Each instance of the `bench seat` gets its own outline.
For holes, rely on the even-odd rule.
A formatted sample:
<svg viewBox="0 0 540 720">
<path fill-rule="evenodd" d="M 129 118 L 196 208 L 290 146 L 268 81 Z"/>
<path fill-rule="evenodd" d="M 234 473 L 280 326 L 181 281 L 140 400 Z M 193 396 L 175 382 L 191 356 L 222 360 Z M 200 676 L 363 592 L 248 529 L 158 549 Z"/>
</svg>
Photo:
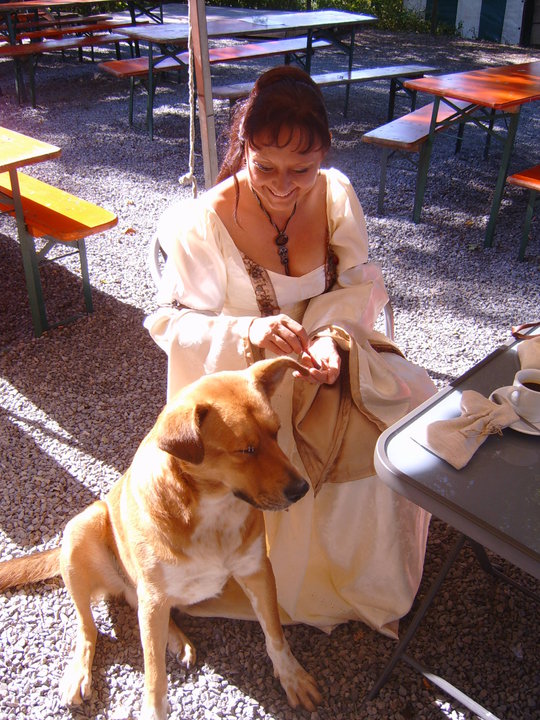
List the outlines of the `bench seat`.
<svg viewBox="0 0 540 720">
<path fill-rule="evenodd" d="M 531 224 L 536 201 L 540 192 L 540 164 L 509 176 L 506 183 L 529 190 L 529 197 L 527 206 L 525 219 L 518 256 L 519 260 L 524 260 L 526 248 L 528 243 Z"/>
<path fill-rule="evenodd" d="M 35 238 L 44 238 L 47 244 L 36 254 L 37 262 L 43 262 L 49 251 L 59 242 L 73 249 L 68 254 L 78 253 L 80 262 L 83 292 L 87 313 L 93 312 L 93 307 L 86 254 L 85 239 L 89 236 L 110 229 L 117 224 L 118 220 L 115 214 L 105 209 L 23 173 L 17 172 L 26 229 L 29 234 Z M 0 212 L 15 214 L 11 200 L 13 196 L 9 171 L 0 174 Z"/>
<path fill-rule="evenodd" d="M 307 36 L 293 38 L 245 43 L 232 46 L 209 48 L 209 60 L 211 64 L 239 61 L 285 54 L 285 62 L 290 61 L 287 56 L 305 52 L 307 44 Z M 145 57 L 106 61 L 98 64 L 98 69 L 112 75 L 117 78 L 130 80 L 129 121 L 131 126 L 133 120 L 134 80 L 144 80 L 148 77 L 149 65 L 149 57 Z M 189 55 L 188 51 L 182 51 L 171 57 L 165 56 L 159 56 L 154 59 L 153 73 L 172 71 L 178 71 L 189 64 Z M 312 45 L 312 49 L 319 49 L 331 46 L 330 40 L 315 40 Z M 152 98 L 146 115 L 152 112 Z M 147 115 L 147 122 L 150 126 L 150 117 Z"/>
<path fill-rule="evenodd" d="M 276 54 L 296 53 L 305 50 L 307 40 L 305 37 L 282 40 L 273 40 L 261 43 L 249 43 L 226 47 L 209 48 L 209 63 L 215 63 L 228 62 L 253 58 L 270 56 Z M 147 77 L 149 68 L 149 59 L 148 56 L 101 62 L 97 68 L 118 78 L 126 78 L 124 79 Z M 171 57 L 158 56 L 154 61 L 153 72 L 159 72 L 179 69 L 179 64 L 188 65 L 190 56 L 186 50 Z M 323 40 L 313 42 L 313 48 L 320 48 L 329 46 L 331 42 Z"/>
<path fill-rule="evenodd" d="M 15 63 L 15 74 L 18 98 L 20 103 L 25 95 L 21 69 L 21 65 L 24 61 L 28 69 L 28 75 L 30 86 L 32 106 L 36 106 L 34 57 L 50 52 L 63 52 L 70 49 L 78 49 L 80 59 L 82 59 L 82 49 L 104 46 L 114 44 L 116 48 L 117 57 L 119 57 L 119 42 L 130 42 L 126 36 L 109 32 L 100 32 L 79 36 L 65 37 L 57 39 L 48 39 L 37 42 L 13 45 L 7 44 L 0 47 L 0 58 L 4 57 L 13 59 Z"/>
<path fill-rule="evenodd" d="M 430 103 L 422 107 L 366 133 L 362 137 L 362 142 L 383 146 L 378 202 L 378 213 L 383 214 L 387 164 L 390 153 L 396 151 L 411 153 L 421 152 L 420 164 L 423 160 L 422 151 L 429 136 L 430 127 L 434 104 Z M 436 126 L 437 133 L 452 123 L 458 116 L 456 109 L 442 100 L 439 106 L 437 121 L 447 124 Z M 464 110 L 468 107 L 474 108 L 469 103 L 460 101 L 452 101 L 454 106 Z"/>
<path fill-rule="evenodd" d="M 32 40 L 39 39 L 60 39 L 65 37 L 81 35 L 113 30 L 116 28 L 132 25 L 130 21 L 126 21 L 110 19 L 109 20 L 97 21 L 85 24 L 67 25 L 52 28 L 38 29 L 26 32 L 22 32 L 17 35 L 17 40 L 22 41 L 26 39 Z"/>
<path fill-rule="evenodd" d="M 89 34 L 83 36 L 67 37 L 56 39 L 46 39 L 41 42 L 37 42 L 14 45 L 4 45 L 0 47 L 0 57 L 7 57 L 15 59 L 24 58 L 49 52 L 60 51 L 111 44 L 116 44 L 120 42 L 128 42 L 128 38 L 123 35 L 106 32 L 105 33 Z"/>
<path fill-rule="evenodd" d="M 338 85 L 345 85 L 349 87 L 354 84 L 386 79 L 391 81 L 388 115 L 389 120 L 393 119 L 395 95 L 398 90 L 403 90 L 409 93 L 412 99 L 412 110 L 416 101 L 416 94 L 405 89 L 401 80 L 421 77 L 426 74 L 436 72 L 437 68 L 418 64 L 407 64 L 403 65 L 386 66 L 354 69 L 350 72 L 331 72 L 312 75 L 312 79 L 321 87 L 326 87 Z M 217 99 L 227 99 L 232 103 L 243 97 L 246 97 L 250 92 L 255 82 L 246 82 L 213 87 L 213 97 Z M 344 114 L 347 114 L 348 96 L 345 105 Z"/>
</svg>

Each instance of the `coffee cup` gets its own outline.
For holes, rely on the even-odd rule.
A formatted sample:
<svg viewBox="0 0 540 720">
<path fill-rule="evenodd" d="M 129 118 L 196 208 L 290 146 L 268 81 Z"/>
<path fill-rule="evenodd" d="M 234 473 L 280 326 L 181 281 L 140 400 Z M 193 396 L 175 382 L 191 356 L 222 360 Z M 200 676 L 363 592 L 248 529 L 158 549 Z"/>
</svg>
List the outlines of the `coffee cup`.
<svg viewBox="0 0 540 720">
<path fill-rule="evenodd" d="M 540 422 L 540 369 L 529 368 L 518 371 L 515 376 L 512 388 L 509 394 L 509 399 L 518 415 L 531 422 L 536 423 Z"/>
</svg>

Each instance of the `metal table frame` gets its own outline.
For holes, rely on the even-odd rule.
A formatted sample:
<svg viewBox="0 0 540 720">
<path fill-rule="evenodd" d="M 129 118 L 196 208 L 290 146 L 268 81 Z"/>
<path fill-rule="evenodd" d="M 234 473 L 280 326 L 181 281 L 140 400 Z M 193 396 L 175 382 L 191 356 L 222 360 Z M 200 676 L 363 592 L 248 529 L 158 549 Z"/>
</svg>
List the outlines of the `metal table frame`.
<svg viewBox="0 0 540 720">
<path fill-rule="evenodd" d="M 461 390 L 474 388 L 486 396 L 498 386 L 510 384 L 519 365 L 516 349 L 518 340 L 511 339 L 460 378 L 383 433 L 378 441 L 375 453 L 375 467 L 380 478 L 394 490 L 421 506 L 457 529 L 459 535 L 384 669 L 366 698 L 372 700 L 388 680 L 399 661 L 403 660 L 452 697 L 484 720 L 497 720 L 493 714 L 443 678 L 427 670 L 405 653 L 407 648 L 464 545 L 470 544 L 483 570 L 510 584 L 538 602 L 540 597 L 507 576 L 491 563 L 485 551 L 485 546 L 540 580 L 540 539 L 536 530 L 540 525 L 540 511 L 537 504 L 528 501 L 538 482 L 537 470 L 540 459 L 540 445 L 537 437 L 519 434 L 510 429 L 505 430 L 502 437 L 489 437 L 464 469 L 457 471 L 416 443 L 415 438 L 419 425 L 455 416 Z M 524 481 L 520 488 L 526 497 L 516 499 L 517 508 L 524 508 L 528 515 L 522 519 L 527 528 L 508 526 L 508 518 L 497 518 L 497 508 L 487 510 L 484 516 L 474 510 L 474 488 L 467 498 L 466 484 L 479 485 L 478 494 L 482 491 L 483 476 L 490 482 L 490 464 L 499 461 L 503 466 L 514 450 L 530 453 L 532 466 L 521 469 Z M 528 331 L 533 334 L 540 334 L 540 324 Z M 506 455 L 502 443 L 506 443 Z M 533 475 L 536 466 L 536 480 Z"/>
<path fill-rule="evenodd" d="M 486 156 L 490 139 L 495 138 L 503 142 L 503 150 L 491 206 L 490 215 L 485 234 L 484 247 L 492 247 L 496 223 L 518 126 L 521 108 L 523 104 L 540 99 L 540 61 L 532 62 L 436 76 L 430 76 L 405 82 L 405 87 L 433 95 L 434 101 L 429 136 L 424 146 L 419 167 L 413 214 L 413 222 L 419 222 L 435 134 L 438 128 L 437 117 L 440 101 L 452 104 L 452 99 L 470 102 L 466 108 L 455 106 L 457 116 L 452 120 L 462 124 L 460 134 L 464 123 L 473 123 L 487 133 Z M 502 137 L 494 127 L 496 120 L 502 120 L 506 128 L 506 134 Z"/>
</svg>

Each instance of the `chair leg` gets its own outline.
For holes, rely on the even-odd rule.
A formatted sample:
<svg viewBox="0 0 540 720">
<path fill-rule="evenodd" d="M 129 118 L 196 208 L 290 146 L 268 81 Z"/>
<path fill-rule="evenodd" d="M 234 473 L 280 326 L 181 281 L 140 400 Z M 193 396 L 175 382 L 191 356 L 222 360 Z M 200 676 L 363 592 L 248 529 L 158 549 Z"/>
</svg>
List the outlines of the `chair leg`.
<svg viewBox="0 0 540 720">
<path fill-rule="evenodd" d="M 525 221 L 520 245 L 518 257 L 519 260 L 524 260 L 530 229 L 537 193 L 535 190 L 531 190 L 529 194 L 529 198 L 526 213 Z"/>
</svg>

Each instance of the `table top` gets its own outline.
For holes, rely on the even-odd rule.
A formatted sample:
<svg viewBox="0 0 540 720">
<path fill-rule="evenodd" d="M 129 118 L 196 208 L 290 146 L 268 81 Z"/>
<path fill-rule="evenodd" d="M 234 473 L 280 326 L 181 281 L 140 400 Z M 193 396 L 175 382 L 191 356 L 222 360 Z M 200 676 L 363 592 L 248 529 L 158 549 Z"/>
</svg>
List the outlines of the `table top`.
<svg viewBox="0 0 540 720">
<path fill-rule="evenodd" d="M 428 93 L 434 95 L 452 98 L 495 109 L 503 109 L 540 99 L 540 61 L 486 68 L 463 72 L 446 74 L 437 76 L 433 75 L 404 82 L 407 88 Z"/>
<path fill-rule="evenodd" d="M 14 131 L 0 127 L 0 170 L 1 172 L 47 160 L 59 156 L 61 152 L 60 148 Z"/>
<path fill-rule="evenodd" d="M 497 350 L 467 373 L 383 433 L 376 446 L 375 466 L 381 479 L 392 488 L 497 554 L 540 579 L 540 437 L 505 428 L 501 435 L 492 435 L 481 445 L 465 468 L 457 470 L 420 445 L 416 439 L 430 422 L 459 416 L 462 390 L 474 389 L 486 396 L 499 387 L 512 384 L 513 378 L 520 366 L 517 350 L 518 341 L 512 340 Z"/>
<path fill-rule="evenodd" d="M 86 4 L 93 5 L 99 3 L 109 2 L 111 0 L 23 0 L 19 1 L 15 0 L 12 2 L 0 3 L 0 13 L 10 13 L 22 10 L 54 8 L 56 6 L 61 7 L 71 5 L 82 5 Z"/>
<path fill-rule="evenodd" d="M 207 23 L 207 31 L 208 37 L 223 37 L 237 35 L 246 35 L 272 31 L 285 31 L 290 30 L 302 32 L 311 29 L 326 29 L 336 27 L 344 28 L 363 24 L 377 22 L 374 16 L 331 10 L 322 10 L 285 13 L 280 12 L 252 15 L 247 14 L 241 17 L 209 19 Z M 157 25 L 142 25 L 138 27 L 130 27 L 118 28 L 118 32 L 132 38 L 149 42 L 160 43 L 185 43 L 188 37 L 188 18 L 182 21 Z"/>
</svg>

